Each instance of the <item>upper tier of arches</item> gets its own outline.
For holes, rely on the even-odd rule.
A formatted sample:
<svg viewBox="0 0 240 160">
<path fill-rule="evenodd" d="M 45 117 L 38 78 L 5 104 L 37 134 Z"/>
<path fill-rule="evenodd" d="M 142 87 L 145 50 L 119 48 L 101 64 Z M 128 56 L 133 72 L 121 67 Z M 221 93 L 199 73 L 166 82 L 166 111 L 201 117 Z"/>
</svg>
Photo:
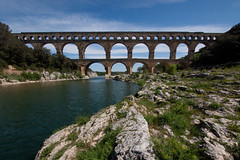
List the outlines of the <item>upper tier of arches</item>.
<svg viewBox="0 0 240 160">
<path fill-rule="evenodd" d="M 17 38 L 26 41 L 108 41 L 106 40 L 115 41 L 145 41 L 143 40 L 150 41 L 213 41 L 217 40 L 221 33 L 214 33 L 192 32 L 55 32 L 37 33 L 32 32 L 28 33 L 17 33 L 15 34 Z"/>
<path fill-rule="evenodd" d="M 58 54 L 63 54 L 63 50 L 66 45 L 71 44 L 75 45 L 78 51 L 78 59 L 85 59 L 86 49 L 93 44 L 96 44 L 101 46 L 105 52 L 104 59 L 110 59 L 114 58 L 115 51 L 112 51 L 114 47 L 120 44 L 122 45 L 123 49 L 127 51 L 127 55 L 124 56 L 128 59 L 136 58 L 142 58 L 136 55 L 136 46 L 141 45 L 145 46 L 146 53 L 143 58 L 150 59 L 156 59 L 156 47 L 160 44 L 166 45 L 169 50 L 169 54 L 168 58 L 173 59 L 180 58 L 176 55 L 177 49 L 179 52 L 178 46 L 181 44 L 185 45 L 187 49 L 186 54 L 191 61 L 195 50 L 198 44 L 203 44 L 207 47 L 211 46 L 218 38 L 222 34 L 218 33 L 211 33 L 179 32 L 75 32 L 64 32 L 60 33 L 54 32 L 52 33 L 20 33 L 15 35 L 25 43 L 31 44 L 34 47 L 42 47 L 46 44 L 51 44 L 55 47 Z M 159 54 L 158 57 L 162 57 Z"/>
</svg>

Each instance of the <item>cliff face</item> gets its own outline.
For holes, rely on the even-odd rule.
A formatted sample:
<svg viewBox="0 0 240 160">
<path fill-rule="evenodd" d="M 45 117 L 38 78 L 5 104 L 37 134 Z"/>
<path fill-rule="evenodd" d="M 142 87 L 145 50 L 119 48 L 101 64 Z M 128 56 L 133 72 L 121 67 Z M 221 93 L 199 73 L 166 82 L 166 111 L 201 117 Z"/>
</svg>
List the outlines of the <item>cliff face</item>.
<svg viewBox="0 0 240 160">
<path fill-rule="evenodd" d="M 134 96 L 126 97 L 124 101 L 100 111 L 89 119 L 67 127 L 55 133 L 45 141 L 43 146 L 36 156 L 36 159 L 149 159 L 217 159 L 221 160 L 228 159 L 239 159 L 240 150 L 239 146 L 240 136 L 240 84 L 239 77 L 240 73 L 239 68 L 232 70 L 222 70 L 181 72 L 174 75 L 170 75 L 163 73 L 156 75 L 148 75 L 128 76 L 118 77 L 118 79 L 129 81 L 135 79 L 134 81 L 145 80 L 145 84 L 141 90 Z"/>
</svg>

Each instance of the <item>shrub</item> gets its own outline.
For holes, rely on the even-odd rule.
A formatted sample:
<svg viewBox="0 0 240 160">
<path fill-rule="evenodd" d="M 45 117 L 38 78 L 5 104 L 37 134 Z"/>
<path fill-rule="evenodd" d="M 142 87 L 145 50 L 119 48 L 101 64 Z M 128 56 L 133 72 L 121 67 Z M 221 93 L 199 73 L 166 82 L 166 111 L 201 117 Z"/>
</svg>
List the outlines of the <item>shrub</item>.
<svg viewBox="0 0 240 160">
<path fill-rule="evenodd" d="M 159 140 L 155 138 L 152 139 L 154 146 L 153 148 L 155 153 L 157 157 L 157 159 L 166 160 L 184 159 L 199 160 L 193 150 L 192 152 L 187 146 L 186 146 L 177 141 L 178 140 L 174 138 L 170 138 L 164 139 Z"/>
<path fill-rule="evenodd" d="M 42 152 L 41 159 L 46 159 L 46 158 L 51 152 L 57 144 L 58 143 L 54 143 L 44 149 Z"/>
<path fill-rule="evenodd" d="M 117 112 L 116 115 L 118 119 L 125 118 L 127 116 L 127 112 Z"/>
<path fill-rule="evenodd" d="M 157 64 L 155 67 L 155 72 L 165 72 L 165 66 L 162 64 Z"/>
<path fill-rule="evenodd" d="M 81 126 L 81 125 L 85 125 L 88 121 L 90 121 L 91 116 L 90 115 L 86 116 L 80 115 L 82 116 L 78 116 L 75 121 L 77 124 Z"/>
<path fill-rule="evenodd" d="M 41 79 L 41 75 L 39 73 L 35 72 L 31 73 L 32 72 L 22 72 L 21 75 L 25 80 L 29 80 L 36 81 Z"/>
<path fill-rule="evenodd" d="M 115 145 L 116 137 L 120 131 L 119 127 L 117 130 L 110 130 L 110 128 L 107 128 L 105 132 L 106 132 L 105 136 L 103 138 L 100 143 L 97 144 L 96 147 L 90 149 L 79 153 L 78 152 L 77 159 L 82 160 L 86 160 L 84 159 L 91 160 L 104 160 L 109 159 L 109 157 L 113 150 Z"/>
<path fill-rule="evenodd" d="M 162 126 L 167 124 L 167 125 L 171 126 L 171 127 L 173 131 L 176 135 L 182 135 L 184 134 L 186 129 L 191 129 L 190 121 L 191 119 L 191 112 L 187 110 L 187 105 L 181 103 L 177 103 L 171 107 L 169 111 L 165 112 L 161 115 L 159 115 L 155 117 L 147 115 L 145 118 L 151 126 L 152 125 Z"/>
<path fill-rule="evenodd" d="M 141 79 L 135 82 L 140 86 L 143 87 L 145 83 L 145 80 Z"/>
<path fill-rule="evenodd" d="M 76 132 L 71 133 L 68 137 L 67 140 L 70 140 L 75 142 L 77 140 L 78 136 Z"/>
<path fill-rule="evenodd" d="M 207 107 L 211 109 L 215 109 L 215 110 L 219 108 L 224 107 L 224 106 L 225 105 L 214 102 L 212 102 L 212 103 Z"/>
<path fill-rule="evenodd" d="M 166 69 L 166 72 L 169 74 L 174 75 L 177 71 L 177 67 L 174 63 L 173 65 L 168 65 Z"/>
<path fill-rule="evenodd" d="M 76 74 L 76 75 L 78 78 L 82 78 L 83 77 L 80 71 L 79 70 Z"/>
</svg>

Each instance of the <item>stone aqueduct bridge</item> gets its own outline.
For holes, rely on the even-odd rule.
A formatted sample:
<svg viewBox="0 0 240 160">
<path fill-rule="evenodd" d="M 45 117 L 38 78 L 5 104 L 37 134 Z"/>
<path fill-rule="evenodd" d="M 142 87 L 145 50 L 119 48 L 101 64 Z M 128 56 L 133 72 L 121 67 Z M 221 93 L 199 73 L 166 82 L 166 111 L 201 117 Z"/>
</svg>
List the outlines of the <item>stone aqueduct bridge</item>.
<svg viewBox="0 0 240 160">
<path fill-rule="evenodd" d="M 208 47 L 214 44 L 215 42 L 222 33 L 214 33 L 192 32 L 38 32 L 40 33 L 33 32 L 21 33 L 15 33 L 16 37 L 21 40 L 26 44 L 30 44 L 34 47 L 42 47 L 46 44 L 50 43 L 54 45 L 56 49 L 58 54 L 63 54 L 63 50 L 64 46 L 70 43 L 75 44 L 78 48 L 79 52 L 79 59 L 75 59 L 72 61 L 76 62 L 81 69 L 82 74 L 85 75 L 87 70 L 90 65 L 96 62 L 103 64 L 105 68 L 108 75 L 110 75 L 112 66 L 116 63 L 121 63 L 125 65 L 127 69 L 127 74 L 132 74 L 132 68 L 135 63 L 143 63 L 150 72 L 153 73 L 155 65 L 160 62 L 164 65 L 173 64 L 179 63 L 183 65 L 189 64 L 193 59 L 196 46 L 201 43 Z M 106 59 L 85 59 L 85 49 L 94 42 L 100 45 L 104 48 L 106 55 Z M 126 46 L 128 53 L 128 57 L 125 59 L 111 59 L 111 50 L 113 45 L 120 43 Z M 141 43 L 147 46 L 149 51 L 149 55 L 148 59 L 140 59 L 132 58 L 132 52 L 135 45 Z M 162 43 L 167 45 L 170 50 L 170 55 L 169 59 L 154 59 L 154 52 L 157 45 Z M 188 48 L 188 60 L 176 59 L 176 49 L 180 43 L 186 44 Z"/>
</svg>

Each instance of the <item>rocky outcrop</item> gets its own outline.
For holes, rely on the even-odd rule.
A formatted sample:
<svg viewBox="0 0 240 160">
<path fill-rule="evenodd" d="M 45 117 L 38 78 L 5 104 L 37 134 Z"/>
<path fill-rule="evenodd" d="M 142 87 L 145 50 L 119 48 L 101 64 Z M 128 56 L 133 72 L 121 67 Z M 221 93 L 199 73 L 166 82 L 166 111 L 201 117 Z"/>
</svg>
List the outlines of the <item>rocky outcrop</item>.
<svg viewBox="0 0 240 160">
<path fill-rule="evenodd" d="M 111 126 L 111 130 L 116 130 L 120 127 L 120 131 L 116 138 L 116 144 L 117 144 L 112 152 L 112 159 L 120 159 L 118 160 L 129 159 L 133 160 L 136 159 L 155 159 L 155 155 L 152 148 L 153 144 L 151 141 L 148 125 L 147 121 L 145 120 L 143 116 L 138 110 L 141 107 L 134 103 L 130 105 L 124 101 L 121 109 L 117 109 L 115 105 L 109 107 L 99 112 L 95 115 L 84 125 L 80 126 L 76 124 L 67 127 L 57 132 L 47 139 L 45 141 L 41 149 L 36 156 L 35 159 L 38 160 L 45 158 L 46 159 L 53 159 L 64 148 L 66 148 L 64 153 L 58 158 L 62 159 L 66 159 L 70 157 L 75 158 L 77 154 L 80 150 L 78 149 L 76 144 L 82 142 L 88 146 L 93 147 L 100 142 L 105 135 L 105 130 L 107 126 Z M 74 133 L 78 136 L 74 142 L 68 137 Z M 126 117 L 118 117 L 118 114 L 125 114 L 126 112 Z M 51 151 L 46 155 L 45 152 L 51 147 Z"/>
<path fill-rule="evenodd" d="M 87 76 L 90 78 L 98 77 L 97 73 L 93 71 L 87 71 Z"/>
<path fill-rule="evenodd" d="M 147 122 L 144 118 L 142 114 L 136 110 L 134 106 L 131 106 L 128 110 L 127 116 L 123 119 L 114 124 L 114 128 L 120 127 L 122 128 L 119 134 L 117 135 L 116 140 L 117 145 L 114 150 L 114 153 L 115 159 L 121 160 L 128 159 L 132 160 L 137 159 L 155 160 L 155 155 L 152 148 L 153 145 L 150 139 L 150 135 Z"/>
<path fill-rule="evenodd" d="M 173 154 L 178 153 L 182 159 L 197 159 L 199 155 L 201 159 L 218 160 L 223 160 L 227 159 L 232 160 L 239 159 L 240 155 L 239 143 L 240 127 L 240 100 L 239 95 L 240 91 L 239 80 L 234 77 L 231 72 L 226 73 L 222 72 L 217 73 L 209 71 L 207 72 L 195 71 L 185 72 L 174 75 L 169 75 L 165 73 L 154 75 L 119 75 L 114 77 L 114 79 L 124 81 L 138 81 L 144 78 L 145 83 L 135 96 L 129 96 L 122 102 L 104 109 L 93 116 L 86 124 L 82 125 L 75 124 L 57 132 L 44 142 L 42 149 L 38 153 L 35 159 L 53 159 L 57 157 L 60 159 L 75 159 L 78 154 L 83 152 L 87 148 L 79 148 L 79 143 L 83 143 L 89 147 L 94 148 L 103 140 L 106 135 L 105 129 L 109 127 L 111 131 L 119 130 L 114 140 L 115 141 L 109 159 L 117 159 L 121 160 L 130 159 L 134 160 L 136 159 L 145 160 L 168 158 Z M 74 140 L 70 137 L 74 134 L 77 135 Z M 171 150 L 168 152 L 167 146 L 171 146 Z M 179 159 L 178 155 L 174 155 L 175 159 Z"/>
<path fill-rule="evenodd" d="M 14 76 L 7 77 L 9 75 L 3 76 L 0 75 L 0 85 L 6 85 L 19 84 L 26 83 L 43 82 L 55 81 L 68 80 L 74 80 L 81 79 L 74 73 L 68 73 L 52 72 L 44 71 L 40 72 L 28 70 L 24 72 L 28 73 L 32 73 L 30 74 L 37 73 L 39 76 L 40 74 L 40 80 L 32 81 L 34 80 L 23 80 L 23 78 L 21 75 L 22 71 L 18 71 L 14 69 L 9 69 L 3 73 L 13 74 Z M 14 78 L 10 78 L 13 77 L 15 77 L 15 80 Z"/>
</svg>

